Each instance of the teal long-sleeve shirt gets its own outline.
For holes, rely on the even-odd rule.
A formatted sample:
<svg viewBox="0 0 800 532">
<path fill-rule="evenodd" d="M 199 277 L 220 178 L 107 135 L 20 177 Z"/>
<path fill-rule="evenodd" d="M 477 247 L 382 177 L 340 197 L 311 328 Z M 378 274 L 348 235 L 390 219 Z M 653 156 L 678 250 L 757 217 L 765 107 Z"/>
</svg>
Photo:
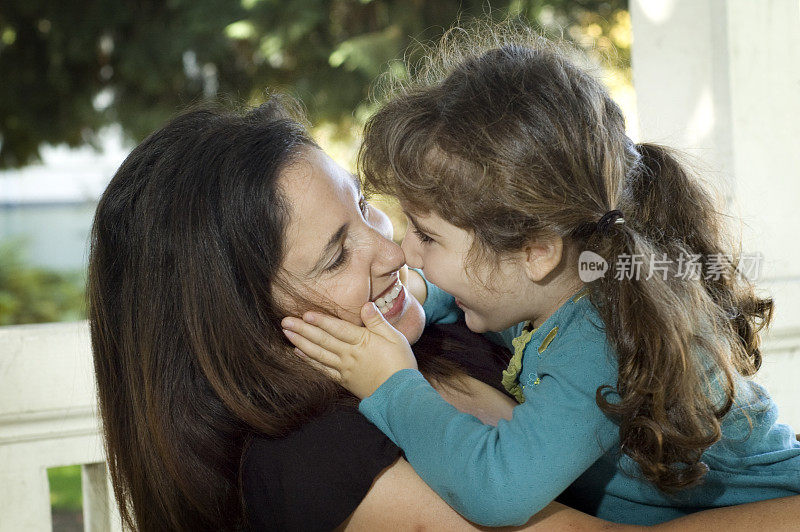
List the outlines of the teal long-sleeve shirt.
<svg viewBox="0 0 800 532">
<path fill-rule="evenodd" d="M 738 380 L 737 405 L 723 420 L 723 439 L 707 450 L 702 459 L 711 467 L 704 484 L 671 498 L 637 476 L 636 463 L 619 453 L 619 427 L 601 411 L 594 400 L 597 387 L 617 384 L 617 369 L 614 353 L 605 336 L 601 319 L 587 297 L 573 297 L 532 333 L 523 331 L 523 323 L 493 337 L 497 340 L 522 349 L 522 367 L 517 381 L 525 402 L 514 408 L 512 420 L 502 420 L 493 428 L 447 404 L 416 369 L 397 372 L 359 406 L 360 411 L 400 447 L 419 475 L 451 506 L 470 521 L 489 526 L 521 525 L 563 492 L 562 500 L 577 508 L 612 521 L 636 524 L 658 523 L 702 509 L 778 497 L 800 493 L 800 447 L 790 427 L 777 423 L 777 408 L 763 389 L 748 380 Z M 426 281 L 429 294 L 424 306 L 429 321 L 455 321 L 459 314 L 450 296 Z"/>
</svg>

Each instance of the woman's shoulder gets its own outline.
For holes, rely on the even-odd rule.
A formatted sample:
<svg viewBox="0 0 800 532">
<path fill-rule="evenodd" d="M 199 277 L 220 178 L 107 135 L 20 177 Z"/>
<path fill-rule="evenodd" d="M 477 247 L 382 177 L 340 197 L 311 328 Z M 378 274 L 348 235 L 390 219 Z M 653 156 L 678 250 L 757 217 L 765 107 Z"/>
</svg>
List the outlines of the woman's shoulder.
<svg viewBox="0 0 800 532">
<path fill-rule="evenodd" d="M 401 450 L 357 411 L 355 405 L 334 405 L 325 413 L 309 421 L 287 436 L 276 438 L 257 436 L 253 438 L 243 457 L 242 468 L 242 489 L 250 525 L 255 529 L 280 529 L 329 530 L 341 524 L 355 509 L 367 493 L 376 476 L 400 456 Z"/>
</svg>

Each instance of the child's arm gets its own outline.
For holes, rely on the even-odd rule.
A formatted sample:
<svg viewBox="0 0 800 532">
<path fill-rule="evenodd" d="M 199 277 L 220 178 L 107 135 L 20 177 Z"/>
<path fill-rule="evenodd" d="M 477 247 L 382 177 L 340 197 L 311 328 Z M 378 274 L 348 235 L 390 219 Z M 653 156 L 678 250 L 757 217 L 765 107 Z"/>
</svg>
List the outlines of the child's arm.
<svg viewBox="0 0 800 532">
<path fill-rule="evenodd" d="M 414 357 L 404 337 L 387 323 L 372 304 L 361 313 L 368 330 L 332 317 L 309 313 L 305 316 L 313 325 L 288 318 L 283 324 L 294 331 L 286 336 L 305 353 L 322 363 L 320 367 L 358 396 L 365 397 L 359 407 L 364 414 L 406 452 L 406 457 L 425 481 L 457 511 L 471 521 L 488 526 L 521 525 L 550 502 L 607 451 L 617 444 L 618 428 L 602 414 L 595 402 L 595 391 L 600 385 L 617 382 L 614 368 L 589 357 L 576 346 L 574 359 L 562 361 L 570 370 L 558 375 L 540 374 L 540 383 L 526 391 L 526 402 L 515 408 L 511 421 L 500 420 L 497 427 L 487 426 L 471 415 L 461 413 L 443 399 L 417 371 Z M 589 371 L 582 371 L 581 364 L 588 365 Z"/>
<path fill-rule="evenodd" d="M 374 393 L 361 402 L 359 410 L 404 450 L 407 458 L 426 482 L 462 515 L 479 524 L 490 526 L 520 525 L 554 499 L 617 442 L 617 428 L 601 414 L 591 397 L 567 383 L 560 383 L 548 376 L 542 377 L 535 393 L 527 393 L 525 403 L 515 408 L 511 421 L 499 420 L 497 427 L 487 426 L 469 414 L 462 414 L 441 399 L 417 371 L 406 369 L 395 374 Z"/>
</svg>

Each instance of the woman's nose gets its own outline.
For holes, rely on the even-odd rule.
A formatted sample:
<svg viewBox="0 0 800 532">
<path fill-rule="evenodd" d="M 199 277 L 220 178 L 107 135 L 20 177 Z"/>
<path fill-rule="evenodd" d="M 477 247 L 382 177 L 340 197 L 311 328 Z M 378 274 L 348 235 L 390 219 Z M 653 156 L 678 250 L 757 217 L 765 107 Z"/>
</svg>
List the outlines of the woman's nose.
<svg viewBox="0 0 800 532">
<path fill-rule="evenodd" d="M 405 263 L 405 257 L 403 251 L 400 246 L 390 239 L 385 236 L 382 232 L 374 231 L 375 239 L 375 259 L 373 268 L 375 275 L 380 276 L 391 274 L 400 269 Z"/>
</svg>

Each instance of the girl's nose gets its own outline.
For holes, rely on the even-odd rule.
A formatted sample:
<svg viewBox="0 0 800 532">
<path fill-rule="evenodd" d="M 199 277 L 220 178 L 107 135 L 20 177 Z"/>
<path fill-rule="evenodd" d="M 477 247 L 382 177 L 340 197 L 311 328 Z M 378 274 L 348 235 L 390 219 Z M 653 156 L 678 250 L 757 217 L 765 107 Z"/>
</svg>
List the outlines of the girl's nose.
<svg viewBox="0 0 800 532">
<path fill-rule="evenodd" d="M 423 265 L 420 254 L 418 252 L 416 239 L 406 233 L 401 243 L 401 248 L 405 256 L 405 261 L 408 266 L 414 268 L 422 269 Z"/>
</svg>

